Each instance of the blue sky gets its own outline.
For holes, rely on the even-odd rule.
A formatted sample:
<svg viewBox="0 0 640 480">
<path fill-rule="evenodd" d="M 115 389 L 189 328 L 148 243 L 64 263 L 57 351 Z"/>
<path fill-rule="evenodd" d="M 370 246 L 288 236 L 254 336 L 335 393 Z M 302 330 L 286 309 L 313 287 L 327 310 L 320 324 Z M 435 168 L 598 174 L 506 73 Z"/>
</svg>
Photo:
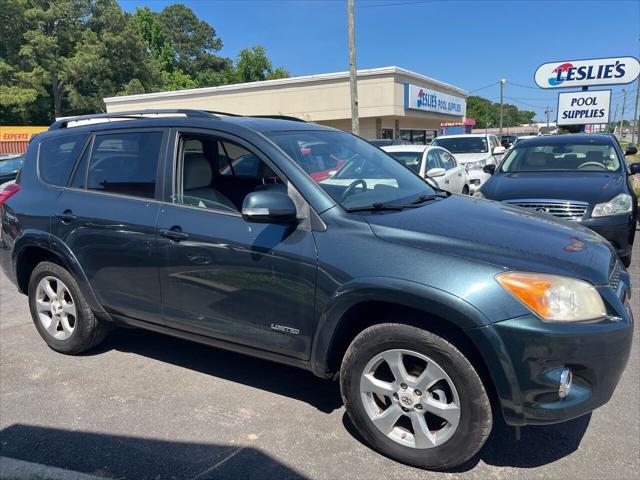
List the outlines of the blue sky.
<svg viewBox="0 0 640 480">
<path fill-rule="evenodd" d="M 356 0 L 356 36 L 358 69 L 394 65 L 418 72 L 472 91 L 506 78 L 508 83 L 505 90 L 506 101 L 524 109 L 537 111 L 539 120 L 543 118 L 544 105 L 556 106 L 557 93 L 534 88 L 533 74 L 538 65 L 550 61 L 626 55 L 640 57 L 640 1 L 592 0 L 485 1 L 429 0 Z M 274 66 L 284 66 L 293 76 L 348 70 L 346 18 L 346 0 L 181 0 L 200 17 L 212 25 L 224 43 L 221 55 L 234 58 L 240 49 L 255 45 L 264 45 Z M 120 0 L 121 6 L 130 11 L 145 4 L 155 11 L 177 1 L 152 0 Z M 625 118 L 631 119 L 635 97 L 635 84 L 628 85 Z M 499 85 L 479 90 L 475 93 L 495 101 L 499 96 Z M 617 103 L 622 107 L 622 87 L 614 87 L 611 116 Z"/>
</svg>

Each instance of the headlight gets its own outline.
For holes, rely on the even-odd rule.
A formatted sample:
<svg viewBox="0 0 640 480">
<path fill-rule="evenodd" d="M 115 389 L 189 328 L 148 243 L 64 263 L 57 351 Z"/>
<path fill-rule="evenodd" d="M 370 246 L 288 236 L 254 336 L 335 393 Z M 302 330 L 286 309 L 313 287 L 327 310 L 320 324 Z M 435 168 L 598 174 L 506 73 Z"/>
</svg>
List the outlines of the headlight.
<svg viewBox="0 0 640 480">
<path fill-rule="evenodd" d="M 496 276 L 497 282 L 524 304 L 543 320 L 564 322 L 585 321 L 601 318 L 606 315 L 606 309 L 600 295 L 592 285 L 584 281 L 573 278 L 547 274 L 516 272 L 508 272 Z"/>
<path fill-rule="evenodd" d="M 591 215 L 593 217 L 597 217 L 610 216 L 628 213 L 632 212 L 632 197 L 626 193 L 621 193 L 608 202 L 596 204 Z"/>
<path fill-rule="evenodd" d="M 483 168 L 486 164 L 486 159 L 484 159 L 474 162 L 469 162 L 465 164 L 465 168 L 466 167 L 468 171 L 471 170 L 482 170 Z"/>
</svg>

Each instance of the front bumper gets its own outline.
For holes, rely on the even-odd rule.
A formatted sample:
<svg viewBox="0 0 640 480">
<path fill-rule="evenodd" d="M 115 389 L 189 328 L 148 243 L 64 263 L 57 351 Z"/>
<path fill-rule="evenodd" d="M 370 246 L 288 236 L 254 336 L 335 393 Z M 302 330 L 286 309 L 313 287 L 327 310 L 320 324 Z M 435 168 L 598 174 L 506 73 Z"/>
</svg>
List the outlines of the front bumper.
<svg viewBox="0 0 640 480">
<path fill-rule="evenodd" d="M 594 231 L 610 242 L 619 256 L 624 256 L 630 254 L 632 249 L 635 235 L 635 220 L 631 214 L 607 217 L 593 218 L 589 218 L 579 223 L 584 226 Z"/>
<path fill-rule="evenodd" d="M 470 194 L 473 195 L 492 175 L 488 174 L 481 170 L 468 170 L 468 175 L 470 190 Z"/>
<path fill-rule="evenodd" d="M 633 331 L 633 319 L 629 301 L 629 291 L 628 275 L 625 271 L 623 280 L 615 292 L 608 287 L 602 288 L 601 293 L 610 310 L 610 315 L 601 321 L 585 323 L 566 323 L 542 322 L 534 314 L 468 330 L 469 335 L 480 351 L 484 359 L 494 383 L 506 422 L 511 425 L 529 425 L 558 423 L 583 415 L 605 404 L 610 398 L 627 363 L 631 348 Z M 560 374 L 565 367 L 571 369 L 574 378 L 571 388 L 565 399 L 559 396 Z"/>
</svg>

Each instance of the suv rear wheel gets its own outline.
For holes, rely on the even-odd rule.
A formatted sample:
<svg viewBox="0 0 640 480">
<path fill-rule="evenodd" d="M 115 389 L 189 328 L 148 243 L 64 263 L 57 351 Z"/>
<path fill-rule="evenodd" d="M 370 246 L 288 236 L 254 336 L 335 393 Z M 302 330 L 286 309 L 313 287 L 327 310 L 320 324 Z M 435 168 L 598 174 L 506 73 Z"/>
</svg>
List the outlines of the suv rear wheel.
<svg viewBox="0 0 640 480">
<path fill-rule="evenodd" d="M 107 332 L 107 326 L 101 323 L 95 316 L 86 302 L 75 280 L 66 269 L 56 264 L 49 262 L 42 262 L 36 266 L 31 275 L 28 292 L 29 302 L 32 318 L 39 333 L 52 350 L 67 354 L 78 354 L 95 346 L 103 340 Z"/>
<path fill-rule="evenodd" d="M 348 413 L 355 427 L 376 450 L 389 457 L 404 463 L 422 468 L 445 469 L 460 465 L 473 456 L 483 445 L 491 430 L 492 416 L 490 404 L 484 385 L 472 365 L 458 349 L 442 338 L 425 330 L 402 324 L 379 324 L 366 329 L 353 340 L 344 357 L 340 371 L 342 396 Z"/>
</svg>

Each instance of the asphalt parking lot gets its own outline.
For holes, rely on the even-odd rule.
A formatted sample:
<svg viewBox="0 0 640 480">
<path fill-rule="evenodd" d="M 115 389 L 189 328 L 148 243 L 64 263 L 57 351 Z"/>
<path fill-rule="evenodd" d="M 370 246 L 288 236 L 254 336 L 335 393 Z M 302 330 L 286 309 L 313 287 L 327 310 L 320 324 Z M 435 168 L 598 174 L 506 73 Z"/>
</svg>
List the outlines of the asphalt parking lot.
<svg viewBox="0 0 640 480">
<path fill-rule="evenodd" d="M 640 472 L 640 364 L 638 328 L 629 364 L 610 403 L 590 415 L 556 426 L 523 428 L 521 441 L 516 441 L 512 430 L 499 423 L 477 457 L 454 472 L 436 473 L 410 468 L 378 455 L 363 444 L 353 429 L 342 407 L 337 384 L 321 380 L 304 371 L 134 329 L 113 331 L 104 344 L 87 355 L 74 357 L 60 355 L 47 348 L 33 327 L 26 300 L 5 277 L 0 277 L 0 455 L 6 457 L 118 479 L 223 478 L 277 478 L 342 479 L 401 478 L 405 479 L 474 478 L 632 479 Z M 634 284 L 633 307 L 635 317 L 640 319 L 640 247 L 637 239 L 632 274 Z"/>
</svg>

